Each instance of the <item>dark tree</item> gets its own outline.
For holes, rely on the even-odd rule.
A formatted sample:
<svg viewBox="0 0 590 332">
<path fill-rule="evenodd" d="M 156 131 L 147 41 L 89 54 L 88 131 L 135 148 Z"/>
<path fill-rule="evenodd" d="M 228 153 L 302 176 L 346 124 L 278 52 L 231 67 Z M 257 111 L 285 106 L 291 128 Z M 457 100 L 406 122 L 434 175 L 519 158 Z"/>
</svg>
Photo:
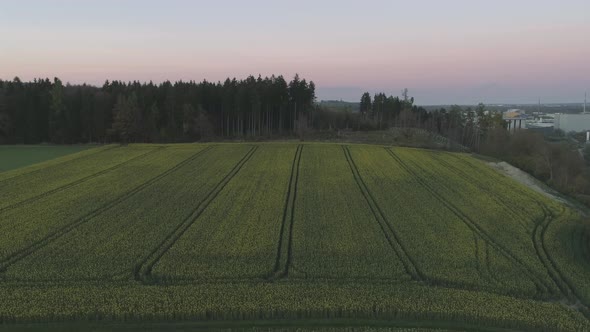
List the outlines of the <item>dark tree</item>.
<svg viewBox="0 0 590 332">
<path fill-rule="evenodd" d="M 305 126 L 311 126 L 315 121 L 315 84 L 296 75 L 290 83 L 281 76 L 259 77 L 250 76 L 243 80 L 228 79 L 223 82 L 165 82 L 161 84 L 131 82 L 107 81 L 100 87 L 64 84 L 57 78 L 52 82 L 46 78 L 24 83 L 17 78 L 11 81 L 0 81 L 0 141 L 6 143 L 34 143 L 47 142 L 64 143 L 120 141 L 124 143 L 131 142 L 176 142 L 196 140 L 202 138 L 286 135 L 295 136 L 299 115 L 305 115 Z M 187 106 L 190 114 L 191 121 L 187 121 L 185 114 Z M 195 122 L 202 124 L 196 131 Z"/>
<path fill-rule="evenodd" d="M 114 114 L 114 119 L 112 127 L 112 132 L 118 137 L 120 142 L 124 145 L 131 141 L 134 141 L 138 137 L 140 125 L 140 111 L 137 102 L 137 98 L 135 94 L 131 94 L 130 98 L 121 95 L 119 96 L 116 104 L 113 110 Z"/>
<path fill-rule="evenodd" d="M 372 103 L 370 94 L 366 91 L 362 96 L 360 102 L 360 111 L 363 118 L 367 118 L 367 115 L 371 113 L 372 107 Z"/>
<path fill-rule="evenodd" d="M 49 119 L 49 137 L 52 142 L 57 143 L 63 143 L 64 139 L 64 128 L 66 123 L 65 112 L 64 91 L 64 87 L 61 81 L 55 77 L 53 86 L 50 91 L 51 99 L 51 103 Z"/>
</svg>

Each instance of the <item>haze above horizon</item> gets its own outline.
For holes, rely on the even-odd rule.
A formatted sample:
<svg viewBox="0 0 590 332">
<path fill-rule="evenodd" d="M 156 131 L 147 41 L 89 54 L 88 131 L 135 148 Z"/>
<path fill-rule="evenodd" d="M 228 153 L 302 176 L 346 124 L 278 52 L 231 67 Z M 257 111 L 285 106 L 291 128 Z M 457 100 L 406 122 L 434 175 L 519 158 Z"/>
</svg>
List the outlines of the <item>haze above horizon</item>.
<svg viewBox="0 0 590 332">
<path fill-rule="evenodd" d="M 102 84 L 106 79 L 150 81 L 202 80 L 217 81 L 230 77 L 281 74 L 289 78 L 296 73 L 316 83 L 318 99 L 358 101 L 363 91 L 397 94 L 406 86 L 418 104 L 535 103 L 539 97 L 543 103 L 574 102 L 583 101 L 584 91 L 590 88 L 590 2 L 582 0 L 554 1 L 543 0 L 501 1 L 488 2 L 462 0 L 438 1 L 310 1 L 284 2 L 256 0 L 247 2 L 235 1 L 140 1 L 136 0 L 88 2 L 68 0 L 45 1 L 26 0 L 4 3 L 0 12 L 0 28 L 3 32 L 0 47 L 0 79 L 54 77 L 73 83 Z"/>
</svg>

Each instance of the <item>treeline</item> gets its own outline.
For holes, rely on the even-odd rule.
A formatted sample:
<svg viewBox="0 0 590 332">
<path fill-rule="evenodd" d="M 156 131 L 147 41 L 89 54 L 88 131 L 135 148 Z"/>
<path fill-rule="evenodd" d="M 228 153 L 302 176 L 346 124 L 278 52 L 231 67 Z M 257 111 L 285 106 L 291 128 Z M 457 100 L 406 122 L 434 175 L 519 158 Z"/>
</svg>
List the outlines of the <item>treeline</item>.
<svg viewBox="0 0 590 332">
<path fill-rule="evenodd" d="M 449 144 L 458 144 L 479 152 L 481 146 L 487 139 L 490 133 L 496 130 L 505 130 L 506 124 L 501 113 L 489 110 L 481 103 L 474 108 L 470 107 L 463 108 L 459 106 L 452 106 L 448 109 L 443 108 L 436 110 L 428 111 L 422 107 L 414 106 L 414 98 L 408 96 L 408 90 L 404 89 L 401 97 L 387 96 L 383 93 L 376 94 L 372 97 L 367 91 L 363 94 L 360 101 L 360 110 L 361 118 L 359 128 L 371 129 L 404 128 L 423 129 L 448 138 Z"/>
<path fill-rule="evenodd" d="M 315 84 L 296 75 L 289 83 L 282 76 L 260 77 L 250 76 L 244 80 L 228 79 L 223 82 L 166 82 L 159 84 L 134 82 L 108 81 L 101 87 L 85 85 L 64 85 L 61 80 L 37 79 L 32 82 L 23 82 L 17 78 L 10 81 L 0 81 L 0 143 L 16 143 L 29 144 L 45 142 L 62 143 L 111 142 L 174 142 L 191 141 L 212 137 L 231 137 L 296 134 L 297 130 L 312 124 L 315 101 Z"/>
<path fill-rule="evenodd" d="M 282 76 L 260 77 L 250 76 L 243 80 L 227 79 L 223 82 L 166 82 L 159 84 L 134 82 L 108 81 L 101 87 L 63 84 L 61 80 L 37 79 L 31 82 L 23 82 L 17 78 L 10 81 L 0 81 L 0 143 L 31 144 L 46 142 L 61 144 L 100 142 L 180 142 L 226 138 L 269 138 L 279 136 L 302 136 L 310 130 L 322 131 L 353 130 L 375 130 L 393 127 L 425 129 L 450 138 L 455 142 L 469 146 L 477 146 L 488 127 L 493 127 L 497 118 L 477 122 L 475 118 L 484 119 L 483 108 L 471 111 L 454 108 L 429 112 L 415 105 L 407 90 L 402 91 L 402 97 L 377 94 L 372 98 L 367 92 L 362 96 L 360 112 L 341 112 L 322 109 L 315 102 L 315 83 L 296 76 L 288 83 Z"/>
</svg>

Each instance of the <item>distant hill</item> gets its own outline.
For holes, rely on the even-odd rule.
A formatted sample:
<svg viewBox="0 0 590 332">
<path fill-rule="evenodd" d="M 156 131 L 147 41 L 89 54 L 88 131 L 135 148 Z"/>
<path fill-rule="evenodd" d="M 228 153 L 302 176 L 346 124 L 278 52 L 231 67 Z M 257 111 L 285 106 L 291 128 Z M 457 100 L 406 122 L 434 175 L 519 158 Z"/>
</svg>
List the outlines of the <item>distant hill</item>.
<svg viewBox="0 0 590 332">
<path fill-rule="evenodd" d="M 335 100 L 322 100 L 317 104 L 321 107 L 329 110 L 336 111 L 355 112 L 359 112 L 360 108 L 360 102 L 350 102 Z"/>
<path fill-rule="evenodd" d="M 579 103 L 563 103 L 561 104 L 540 104 L 542 105 L 534 104 L 485 104 L 486 109 L 494 111 L 506 111 L 510 109 L 521 109 L 527 111 L 527 113 L 532 112 L 540 111 L 546 113 L 581 113 L 583 110 L 583 104 Z M 429 111 L 438 109 L 443 108 L 449 109 L 452 105 L 427 105 L 422 107 Z M 475 108 L 478 105 L 459 105 L 464 108 L 469 107 Z"/>
</svg>

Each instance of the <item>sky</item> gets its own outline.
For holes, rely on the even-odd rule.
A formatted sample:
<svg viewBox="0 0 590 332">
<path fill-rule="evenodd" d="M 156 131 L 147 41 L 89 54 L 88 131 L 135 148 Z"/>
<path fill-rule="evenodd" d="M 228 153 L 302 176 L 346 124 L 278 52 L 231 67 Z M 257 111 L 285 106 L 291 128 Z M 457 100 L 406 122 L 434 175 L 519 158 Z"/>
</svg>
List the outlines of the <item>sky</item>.
<svg viewBox="0 0 590 332">
<path fill-rule="evenodd" d="M 71 0 L 0 0 L 0 79 L 32 80 L 37 77 L 58 77 L 73 84 L 84 82 L 101 86 L 105 80 L 134 80 L 160 82 L 166 80 L 222 81 L 227 77 L 244 78 L 248 75 L 283 75 L 290 79 L 295 73 L 316 83 L 318 99 L 358 101 L 363 91 L 398 95 L 406 87 L 419 105 L 486 103 L 536 103 L 539 97 L 543 103 L 583 102 L 584 91 L 590 91 L 590 0 L 430 0 L 298 1 L 268 0 L 231 1 Z"/>
</svg>

